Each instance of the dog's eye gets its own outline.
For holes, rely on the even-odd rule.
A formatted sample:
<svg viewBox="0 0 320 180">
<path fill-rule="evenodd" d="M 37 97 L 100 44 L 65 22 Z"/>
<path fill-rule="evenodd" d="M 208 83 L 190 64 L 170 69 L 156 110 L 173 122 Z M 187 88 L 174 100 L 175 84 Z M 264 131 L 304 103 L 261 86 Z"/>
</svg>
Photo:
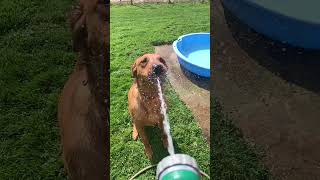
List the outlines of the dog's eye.
<svg viewBox="0 0 320 180">
<path fill-rule="evenodd" d="M 159 59 L 159 60 L 162 64 L 166 65 L 166 63 L 164 59 L 162 58 Z"/>
<path fill-rule="evenodd" d="M 139 63 L 143 66 L 145 66 L 147 64 L 148 60 L 146 57 L 145 59 L 144 59 Z"/>
</svg>

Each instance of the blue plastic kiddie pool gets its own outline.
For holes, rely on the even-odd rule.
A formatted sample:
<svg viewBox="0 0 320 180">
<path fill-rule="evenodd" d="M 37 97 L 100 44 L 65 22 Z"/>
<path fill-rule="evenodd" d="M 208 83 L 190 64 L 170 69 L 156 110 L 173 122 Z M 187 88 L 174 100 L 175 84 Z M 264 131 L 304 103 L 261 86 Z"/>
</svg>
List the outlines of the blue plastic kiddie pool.
<svg viewBox="0 0 320 180">
<path fill-rule="evenodd" d="M 294 46 L 310 49 L 320 49 L 320 0 L 223 0 L 223 4 L 229 11 L 246 24 L 256 31 L 267 36 L 272 39 L 290 44 Z"/>
<path fill-rule="evenodd" d="M 187 70 L 193 73 L 203 77 L 210 77 L 210 33 L 193 33 L 191 34 L 187 34 L 179 37 L 173 44 L 173 48 L 176 54 L 177 54 L 178 60 L 181 66 L 182 66 Z"/>
</svg>

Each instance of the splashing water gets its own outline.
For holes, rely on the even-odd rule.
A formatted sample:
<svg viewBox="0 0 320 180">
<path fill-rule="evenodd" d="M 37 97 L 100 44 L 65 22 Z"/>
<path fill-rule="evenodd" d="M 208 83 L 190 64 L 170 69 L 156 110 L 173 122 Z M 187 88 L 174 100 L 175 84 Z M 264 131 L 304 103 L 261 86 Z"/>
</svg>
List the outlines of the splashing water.
<svg viewBox="0 0 320 180">
<path fill-rule="evenodd" d="M 164 118 L 163 124 L 165 133 L 166 133 L 168 142 L 168 148 L 167 148 L 170 155 L 173 155 L 175 153 L 174 150 L 172 138 L 170 132 L 170 127 L 167 114 L 166 111 L 166 105 L 164 100 L 163 97 L 161 86 L 159 78 L 157 78 L 157 83 L 158 87 L 159 97 L 161 104 L 161 113 L 163 114 Z"/>
</svg>

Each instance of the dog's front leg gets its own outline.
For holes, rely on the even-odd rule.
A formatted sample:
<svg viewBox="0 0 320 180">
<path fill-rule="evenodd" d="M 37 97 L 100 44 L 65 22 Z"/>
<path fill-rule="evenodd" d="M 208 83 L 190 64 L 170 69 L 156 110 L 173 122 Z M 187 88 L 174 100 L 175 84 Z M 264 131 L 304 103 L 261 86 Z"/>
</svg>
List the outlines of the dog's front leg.
<svg viewBox="0 0 320 180">
<path fill-rule="evenodd" d="M 143 143 L 145 147 L 145 152 L 148 158 L 151 160 L 153 155 L 152 149 L 150 143 L 149 145 L 149 140 L 146 134 L 145 133 L 144 126 L 140 126 L 136 125 L 137 130 Z"/>
<path fill-rule="evenodd" d="M 135 139 L 135 142 L 138 138 L 138 136 L 139 134 L 137 129 L 135 123 L 133 123 L 133 128 L 132 137 L 134 141 Z"/>
</svg>

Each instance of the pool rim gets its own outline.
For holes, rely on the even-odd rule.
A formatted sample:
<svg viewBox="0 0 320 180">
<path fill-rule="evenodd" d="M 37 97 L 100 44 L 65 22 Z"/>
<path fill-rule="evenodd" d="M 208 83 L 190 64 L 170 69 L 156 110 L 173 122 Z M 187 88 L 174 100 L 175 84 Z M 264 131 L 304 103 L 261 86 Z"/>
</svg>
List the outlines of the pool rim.
<svg viewBox="0 0 320 180">
<path fill-rule="evenodd" d="M 210 37 L 210 32 L 200 32 L 196 33 L 191 33 L 182 35 L 178 37 L 178 39 L 173 42 L 172 46 L 174 51 L 178 57 L 178 61 L 180 57 L 184 62 L 191 64 L 192 66 L 196 66 L 198 68 L 205 69 L 203 70 L 210 71 L 210 65 L 209 68 L 203 67 L 200 66 L 189 61 L 187 57 L 181 53 L 179 49 L 177 47 L 177 43 L 183 39 L 184 37 L 196 35 L 200 34 L 209 35 L 209 41 L 211 40 Z M 202 77 L 210 77 L 210 73 L 209 72 L 209 76 L 204 76 Z M 194 74 L 200 75 L 198 76 L 203 76 L 196 73 Z M 195 72 L 192 71 L 188 69 L 190 71 L 193 73 Z M 210 53 L 210 49 L 209 47 L 209 51 Z M 179 64 L 181 65 L 180 61 Z M 210 46 L 210 41 L 209 44 Z M 186 68 L 185 66 L 184 68 Z"/>
<path fill-rule="evenodd" d="M 299 48 L 307 49 L 316 50 L 320 49 L 320 45 L 319 41 L 320 39 L 318 35 L 320 31 L 320 22 L 318 23 L 312 21 L 308 21 L 302 18 L 293 17 L 266 7 L 260 5 L 252 1 L 248 0 L 223 0 L 222 2 L 223 8 L 225 8 L 241 21 L 247 25 L 255 31 L 273 40 Z M 248 16 L 248 14 L 253 14 L 256 16 Z M 281 24 L 281 26 L 277 25 Z"/>
</svg>

